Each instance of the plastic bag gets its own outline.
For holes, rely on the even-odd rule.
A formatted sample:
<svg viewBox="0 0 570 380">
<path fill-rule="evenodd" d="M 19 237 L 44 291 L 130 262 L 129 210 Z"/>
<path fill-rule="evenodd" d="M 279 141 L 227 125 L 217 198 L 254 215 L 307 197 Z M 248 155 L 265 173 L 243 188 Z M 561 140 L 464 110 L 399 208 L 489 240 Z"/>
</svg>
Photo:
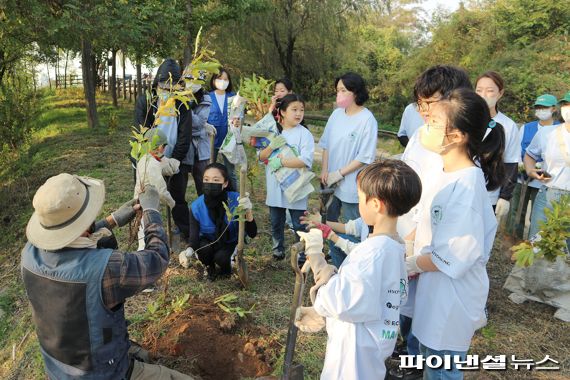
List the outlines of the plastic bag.
<svg viewBox="0 0 570 380">
<path fill-rule="evenodd" d="M 310 181 L 315 177 L 315 174 L 306 168 L 294 168 L 280 167 L 274 174 L 288 202 L 293 203 L 298 201 L 304 198 L 315 190 Z M 294 158 L 299 156 L 296 151 L 287 145 L 284 146 L 272 152 L 271 157 L 279 155 L 283 158 Z"/>
<path fill-rule="evenodd" d="M 269 143 L 268 137 L 276 135 L 279 133 L 275 119 L 271 113 L 268 113 L 261 119 L 252 125 L 244 125 L 241 132 L 243 141 L 249 141 L 251 146 L 255 147 L 257 149 L 265 148 Z"/>
<path fill-rule="evenodd" d="M 246 99 L 242 97 L 238 94 L 228 99 L 228 131 L 220 148 L 220 152 L 226 157 L 229 162 L 235 165 L 238 164 L 246 164 L 246 157 L 242 142 L 242 138 L 240 133 L 240 129 L 235 127 L 233 124 L 234 119 L 240 119 L 242 118 L 246 103 Z"/>
</svg>

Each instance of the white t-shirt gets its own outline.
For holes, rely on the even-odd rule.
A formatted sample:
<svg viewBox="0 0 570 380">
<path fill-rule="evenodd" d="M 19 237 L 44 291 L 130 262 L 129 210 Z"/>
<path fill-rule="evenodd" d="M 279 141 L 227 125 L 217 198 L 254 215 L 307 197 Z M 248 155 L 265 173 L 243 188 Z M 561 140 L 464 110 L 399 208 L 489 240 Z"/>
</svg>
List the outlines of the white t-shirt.
<svg viewBox="0 0 570 380">
<path fill-rule="evenodd" d="M 337 108 L 333 112 L 328 120 L 323 134 L 319 142 L 319 146 L 323 149 L 328 151 L 328 171 L 333 172 L 342 168 L 352 161 L 356 160 L 365 164 L 369 164 L 373 162 L 376 155 L 377 135 L 378 129 L 376 120 L 371 112 L 365 108 L 355 115 L 348 116 L 343 108 Z M 335 196 L 345 203 L 358 203 L 358 198 L 356 182 L 356 177 L 359 171 L 357 170 L 347 175 L 338 184 L 335 190 Z"/>
<path fill-rule="evenodd" d="M 535 179 L 532 179 L 528 184 L 528 186 L 538 189 L 542 187 L 543 183 Z M 524 135 L 525 129 L 525 125 L 527 124 L 523 124 L 519 131 L 519 140 L 522 145 L 522 140 Z M 544 126 L 539 123 L 541 122 L 538 122 L 537 128 L 537 132 L 544 128 L 552 126 L 553 125 Z M 522 183 L 520 180 L 517 182 Z M 521 150 L 522 152 L 522 148 L 521 146 Z M 524 161 L 520 161 L 518 162 L 522 162 Z"/>
<path fill-rule="evenodd" d="M 420 254 L 432 254 L 432 261 L 440 271 L 420 273 L 416 291 L 412 331 L 422 344 L 436 350 L 468 351 L 474 331 L 486 325 L 485 304 L 488 296 L 489 282 L 486 269 L 497 227 L 497 222 L 487 195 L 483 172 L 478 167 L 470 167 L 449 173 L 440 173 L 439 181 L 440 189 L 434 196 L 430 204 L 421 207 L 422 213 L 416 236 L 416 244 L 421 244 L 420 237 L 432 234 L 430 244 L 417 248 Z"/>
<path fill-rule="evenodd" d="M 301 125 L 295 127 L 290 129 L 283 129 L 282 134 L 290 147 L 295 149 L 299 154 L 298 158 L 302 160 L 310 170 L 312 165 L 314 150 L 314 139 L 309 130 Z M 269 165 L 266 165 L 266 205 L 272 207 L 278 207 L 296 210 L 306 210 L 307 206 L 308 196 L 293 203 L 289 203 L 282 190 L 279 183 L 269 167 Z"/>
<path fill-rule="evenodd" d="M 553 178 L 543 184 L 548 187 L 570 191 L 570 163 L 565 160 L 570 160 L 570 134 L 564 124 L 540 128 L 527 148 L 526 153 L 535 160 L 543 159 L 542 168 Z M 562 139 L 562 149 L 565 149 L 565 155 L 561 149 L 560 142 Z"/>
<path fill-rule="evenodd" d="M 496 116 L 492 119 L 503 126 L 505 134 L 505 148 L 503 156 L 503 163 L 519 163 L 521 152 L 521 145 L 519 137 L 517 125 L 514 121 L 499 111 Z M 499 198 L 500 192 L 500 188 L 488 192 L 492 206 L 496 204 Z"/>
<path fill-rule="evenodd" d="M 404 260 L 405 250 L 404 245 L 386 236 L 372 236 L 357 246 L 340 266 L 338 274 L 334 276 L 324 285 L 318 291 L 314 306 L 317 313 L 325 317 L 328 336 L 326 355 L 321 380 L 351 379 L 383 379 L 386 371 L 384 361 L 393 351 L 398 334 L 399 322 L 399 310 L 402 300 L 407 295 L 407 277 Z"/>
<path fill-rule="evenodd" d="M 402 115 L 400 126 L 397 136 L 404 136 L 411 137 L 419 127 L 423 125 L 424 121 L 422 117 L 417 110 L 415 102 L 407 105 Z"/>
</svg>

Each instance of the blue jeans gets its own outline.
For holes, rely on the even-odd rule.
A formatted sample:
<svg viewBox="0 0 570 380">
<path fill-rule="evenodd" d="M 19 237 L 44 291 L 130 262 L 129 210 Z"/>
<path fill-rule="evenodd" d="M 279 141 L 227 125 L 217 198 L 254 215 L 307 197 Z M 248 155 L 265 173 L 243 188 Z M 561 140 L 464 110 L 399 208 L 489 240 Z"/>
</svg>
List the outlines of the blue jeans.
<svg viewBox="0 0 570 380">
<path fill-rule="evenodd" d="M 287 209 L 278 207 L 270 207 L 269 206 L 272 236 L 272 250 L 274 254 L 284 254 L 284 234 L 286 214 Z M 300 217 L 304 215 L 305 210 L 294 210 L 290 209 L 289 212 L 291 216 L 294 231 L 305 231 L 305 225 L 300 223 Z M 296 241 L 300 240 L 296 234 Z"/>
<path fill-rule="evenodd" d="M 419 342 L 417 338 L 413 335 L 411 327 L 412 327 L 412 318 L 406 316 L 400 313 L 400 332 L 406 344 L 408 355 L 419 355 L 420 352 L 419 347 Z"/>
<path fill-rule="evenodd" d="M 330 221 L 337 222 L 340 220 L 341 212 L 342 210 L 342 216 L 345 221 L 358 219 L 360 216 L 358 207 L 358 203 L 350 203 L 344 202 L 335 196 L 333 196 L 333 199 L 327 211 L 327 220 Z"/>
<path fill-rule="evenodd" d="M 463 380 L 463 372 L 458 369 L 454 363 L 453 356 L 457 355 L 461 357 L 461 361 L 465 361 L 466 357 L 467 351 L 454 351 L 448 350 L 438 351 L 425 346 L 420 343 L 419 346 L 420 353 L 426 360 L 430 356 L 436 356 L 441 357 L 444 362 L 444 355 L 449 355 L 451 360 L 451 369 L 445 369 L 443 364 L 439 369 L 431 368 L 424 364 L 423 379 L 426 380 Z"/>
<path fill-rule="evenodd" d="M 531 222 L 529 230 L 529 239 L 531 238 L 540 231 L 540 222 L 546 220 L 545 208 L 552 210 L 553 208 L 551 202 L 558 202 L 562 196 L 570 194 L 568 191 L 545 187 L 547 186 L 542 186 L 536 196 L 532 209 L 531 218 Z M 567 247 L 570 247 L 570 238 L 566 240 L 567 244 Z"/>
<path fill-rule="evenodd" d="M 230 178 L 230 182 L 232 186 L 234 191 L 239 191 L 239 189 L 236 174 L 236 170 L 235 165 L 228 161 L 225 155 L 221 154 L 224 166 L 226 166 Z M 214 156 L 217 162 L 218 158 L 218 155 L 220 148 L 215 148 L 215 152 Z"/>
</svg>

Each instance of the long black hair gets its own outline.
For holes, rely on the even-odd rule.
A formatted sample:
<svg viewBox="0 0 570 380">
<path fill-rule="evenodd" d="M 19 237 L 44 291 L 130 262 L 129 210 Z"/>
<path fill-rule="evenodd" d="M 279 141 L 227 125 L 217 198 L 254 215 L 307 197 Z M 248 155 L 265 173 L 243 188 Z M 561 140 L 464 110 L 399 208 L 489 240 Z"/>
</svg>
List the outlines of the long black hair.
<svg viewBox="0 0 570 380">
<path fill-rule="evenodd" d="M 502 125 L 492 120 L 488 106 L 484 99 L 468 88 L 459 88 L 450 92 L 446 99 L 448 107 L 448 117 L 450 125 L 467 135 L 467 143 L 466 147 L 470 158 L 481 167 L 485 176 L 488 191 L 494 190 L 502 186 L 505 181 L 505 169 L 503 161 L 503 155 L 505 147 L 505 138 L 504 129 Z"/>
<path fill-rule="evenodd" d="M 283 85 L 288 91 L 292 91 L 293 89 L 293 84 L 291 80 L 286 77 L 282 77 L 284 78 L 279 79 L 275 82 L 275 86 L 278 84 L 283 84 Z"/>
<path fill-rule="evenodd" d="M 288 94 L 282 98 L 280 102 L 277 107 L 277 111 L 279 116 L 282 117 L 281 111 L 286 111 L 290 104 L 294 102 L 301 102 L 305 107 L 305 102 L 302 96 L 298 94 Z M 282 133 L 283 128 L 280 123 L 277 123 L 277 126 L 280 133 Z M 304 124 L 304 119 L 300 124 L 307 128 Z"/>
</svg>

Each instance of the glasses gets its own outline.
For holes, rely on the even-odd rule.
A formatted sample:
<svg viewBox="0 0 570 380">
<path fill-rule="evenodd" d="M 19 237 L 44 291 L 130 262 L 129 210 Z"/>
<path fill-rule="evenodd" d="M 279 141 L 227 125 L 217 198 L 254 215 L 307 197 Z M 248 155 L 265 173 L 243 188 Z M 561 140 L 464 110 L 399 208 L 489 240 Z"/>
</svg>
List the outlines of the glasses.
<svg viewBox="0 0 570 380">
<path fill-rule="evenodd" d="M 416 103 L 418 108 L 419 113 L 420 112 L 428 112 L 430 108 L 431 104 L 441 101 L 441 98 L 438 99 L 429 101 L 418 100 Z"/>
</svg>

